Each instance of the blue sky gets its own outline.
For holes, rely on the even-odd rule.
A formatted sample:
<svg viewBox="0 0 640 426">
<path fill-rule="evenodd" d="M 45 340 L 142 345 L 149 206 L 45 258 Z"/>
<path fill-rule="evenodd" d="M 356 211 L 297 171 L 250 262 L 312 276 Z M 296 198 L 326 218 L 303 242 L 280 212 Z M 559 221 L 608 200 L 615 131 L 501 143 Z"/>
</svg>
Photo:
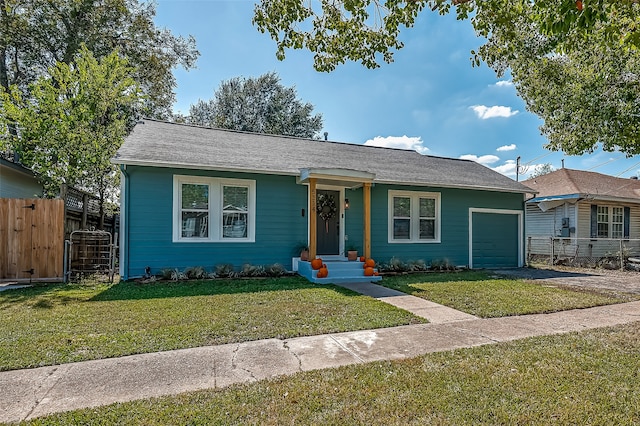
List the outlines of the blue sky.
<svg viewBox="0 0 640 426">
<path fill-rule="evenodd" d="M 426 11 L 420 16 L 414 28 L 403 30 L 401 37 L 406 46 L 396 53 L 394 62 L 371 71 L 358 63 L 348 63 L 329 73 L 319 73 L 313 69 L 312 54 L 306 51 L 288 51 L 285 61 L 275 59 L 275 44 L 268 35 L 259 33 L 252 23 L 254 0 L 157 0 L 156 24 L 171 30 L 174 34 L 195 36 L 201 54 L 195 70 L 177 69 L 177 101 L 173 110 L 187 114 L 192 103 L 212 98 L 221 81 L 237 77 L 256 77 L 270 71 L 277 71 L 284 86 L 295 86 L 298 98 L 315 106 L 314 112 L 323 114 L 324 130 L 332 141 L 410 148 L 429 155 L 473 159 L 515 179 L 515 160 L 520 155 L 525 178 L 539 164 L 550 163 L 558 169 L 563 158 L 565 167 L 598 172 L 623 177 L 640 174 L 640 156 L 625 158 L 624 154 L 598 151 L 584 156 L 569 156 L 543 149 L 546 139 L 537 130 L 542 121 L 526 110 L 508 77 L 498 79 L 493 71 L 483 65 L 475 68 L 470 65 L 470 51 L 482 45 L 468 21 L 456 21 L 453 16 L 442 16 Z"/>
</svg>

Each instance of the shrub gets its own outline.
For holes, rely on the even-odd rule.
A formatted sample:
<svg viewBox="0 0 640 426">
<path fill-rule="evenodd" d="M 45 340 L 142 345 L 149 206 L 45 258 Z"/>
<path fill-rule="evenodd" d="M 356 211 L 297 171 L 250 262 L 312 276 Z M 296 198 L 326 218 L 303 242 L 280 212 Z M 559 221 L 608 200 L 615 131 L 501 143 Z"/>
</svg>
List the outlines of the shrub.
<svg viewBox="0 0 640 426">
<path fill-rule="evenodd" d="M 430 269 L 440 271 L 452 271 L 456 269 L 456 266 L 447 259 L 445 258 L 443 259 L 436 259 L 432 260 Z"/>
<path fill-rule="evenodd" d="M 232 278 L 236 277 L 240 275 L 235 270 L 233 265 L 228 263 L 223 263 L 225 264 L 219 264 L 215 266 L 214 271 L 214 272 L 217 277 L 224 278 Z"/>
<path fill-rule="evenodd" d="M 286 272 L 286 270 L 283 265 L 282 265 L 278 263 L 274 263 L 276 264 L 269 265 L 265 265 L 264 270 L 267 276 L 272 277 L 278 277 L 283 276 Z"/>
<path fill-rule="evenodd" d="M 185 268 L 184 274 L 186 275 L 188 279 L 203 279 L 207 277 L 207 273 L 205 269 L 204 268 L 200 266 L 195 266 L 197 267 L 190 267 L 186 269 Z"/>
<path fill-rule="evenodd" d="M 266 272 L 264 267 L 258 265 L 244 264 L 241 271 L 240 275 L 246 277 L 256 277 L 265 276 Z"/>
</svg>

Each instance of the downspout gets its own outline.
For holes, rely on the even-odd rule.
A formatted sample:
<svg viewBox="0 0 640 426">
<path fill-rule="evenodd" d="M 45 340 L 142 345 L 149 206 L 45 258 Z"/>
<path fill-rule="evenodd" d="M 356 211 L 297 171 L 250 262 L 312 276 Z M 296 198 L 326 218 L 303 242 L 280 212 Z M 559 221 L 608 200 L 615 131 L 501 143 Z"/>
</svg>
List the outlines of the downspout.
<svg viewBox="0 0 640 426">
<path fill-rule="evenodd" d="M 122 230 L 120 234 L 120 278 L 125 281 L 128 280 L 129 260 L 129 220 L 128 216 L 129 198 L 129 176 L 126 170 L 126 165 L 122 164 L 120 166 L 120 170 L 124 178 L 121 184 L 121 216 L 120 218 Z"/>
<path fill-rule="evenodd" d="M 523 225 L 523 229 L 521 232 L 523 240 L 523 244 L 522 242 L 521 245 L 522 254 L 519 260 L 520 267 L 528 266 L 529 260 L 529 255 L 528 257 L 529 249 L 529 238 L 527 234 L 527 196 L 526 192 L 523 196 L 523 206 L 524 214 L 523 221 L 524 221 Z"/>
</svg>

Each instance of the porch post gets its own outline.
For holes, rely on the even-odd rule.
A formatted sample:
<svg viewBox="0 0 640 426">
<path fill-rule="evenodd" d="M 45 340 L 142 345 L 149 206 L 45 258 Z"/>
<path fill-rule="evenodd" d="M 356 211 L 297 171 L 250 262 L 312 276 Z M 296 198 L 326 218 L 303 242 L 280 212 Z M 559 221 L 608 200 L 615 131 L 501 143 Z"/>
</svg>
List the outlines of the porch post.
<svg viewBox="0 0 640 426">
<path fill-rule="evenodd" d="M 363 244 L 364 246 L 364 254 L 365 258 L 371 258 L 371 244 L 370 240 L 371 236 L 371 192 L 370 194 L 371 187 L 371 183 L 366 182 L 368 183 L 364 183 L 363 190 L 363 194 L 364 228 Z"/>
<path fill-rule="evenodd" d="M 317 224 L 316 203 L 317 199 L 316 192 L 316 178 L 309 178 L 309 243 L 309 259 L 312 260 L 316 258 L 317 250 Z"/>
</svg>

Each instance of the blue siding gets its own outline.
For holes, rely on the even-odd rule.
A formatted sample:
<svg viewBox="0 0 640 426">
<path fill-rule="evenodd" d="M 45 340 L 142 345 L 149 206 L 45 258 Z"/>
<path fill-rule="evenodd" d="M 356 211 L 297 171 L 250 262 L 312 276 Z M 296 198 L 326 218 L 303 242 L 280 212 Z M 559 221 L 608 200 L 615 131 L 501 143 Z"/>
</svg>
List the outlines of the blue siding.
<svg viewBox="0 0 640 426">
<path fill-rule="evenodd" d="M 127 225 L 129 236 L 125 274 L 125 279 L 143 275 L 145 266 L 150 266 L 154 273 L 164 268 L 185 268 L 191 266 L 202 266 L 211 270 L 216 264 L 229 263 L 239 267 L 244 263 L 258 264 L 280 263 L 290 269 L 293 248 L 301 241 L 306 241 L 308 233 L 307 186 L 296 184 L 296 177 L 147 167 L 129 166 Z M 371 238 L 372 256 L 379 261 L 385 261 L 395 256 L 405 260 L 422 260 L 427 261 L 447 259 L 457 265 L 469 265 L 469 208 L 481 208 L 523 210 L 523 195 L 517 194 L 432 187 L 415 187 L 375 184 L 372 189 L 372 233 Z M 173 174 L 256 180 L 256 232 L 255 243 L 240 243 L 214 242 L 208 243 L 172 242 Z M 441 194 L 441 243 L 397 244 L 388 242 L 388 190 L 410 190 L 422 192 L 437 192 Z M 345 197 L 350 200 L 350 208 L 345 213 L 345 234 L 349 236 L 344 246 L 355 245 L 363 253 L 363 189 L 345 190 Z"/>
<path fill-rule="evenodd" d="M 351 245 L 357 246 L 359 254 L 360 255 L 364 254 L 363 240 L 364 236 L 363 229 L 363 190 L 362 188 L 354 190 L 345 190 L 345 198 L 349 199 L 350 208 L 345 211 L 345 235 L 349 238 L 345 242 L 345 250 Z"/>
<path fill-rule="evenodd" d="M 202 266 L 209 269 L 220 263 L 231 263 L 238 267 L 245 263 L 257 264 L 280 263 L 291 269 L 292 250 L 298 242 L 307 240 L 307 187 L 296 183 L 295 177 L 200 171 L 196 170 L 168 169 L 128 166 L 127 171 L 129 176 L 128 223 L 129 236 L 128 249 L 128 278 L 143 275 L 145 266 L 151 266 L 153 274 L 164 268 L 184 268 L 192 266 Z M 174 174 L 226 178 L 249 179 L 256 181 L 256 232 L 255 243 L 226 243 L 216 242 L 206 243 L 172 242 L 173 178 Z M 305 208 L 305 217 L 300 213 Z"/>
<path fill-rule="evenodd" d="M 409 187 L 385 185 L 375 185 L 372 189 L 372 257 L 379 261 L 385 261 L 394 256 L 404 260 L 423 260 L 427 262 L 446 259 L 457 265 L 469 265 L 469 208 L 485 208 L 519 210 L 523 209 L 523 194 L 515 194 L 484 191 L 431 187 Z M 418 244 L 388 243 L 388 190 L 410 190 L 424 192 L 437 192 L 441 194 L 441 243 L 422 243 Z"/>
</svg>

